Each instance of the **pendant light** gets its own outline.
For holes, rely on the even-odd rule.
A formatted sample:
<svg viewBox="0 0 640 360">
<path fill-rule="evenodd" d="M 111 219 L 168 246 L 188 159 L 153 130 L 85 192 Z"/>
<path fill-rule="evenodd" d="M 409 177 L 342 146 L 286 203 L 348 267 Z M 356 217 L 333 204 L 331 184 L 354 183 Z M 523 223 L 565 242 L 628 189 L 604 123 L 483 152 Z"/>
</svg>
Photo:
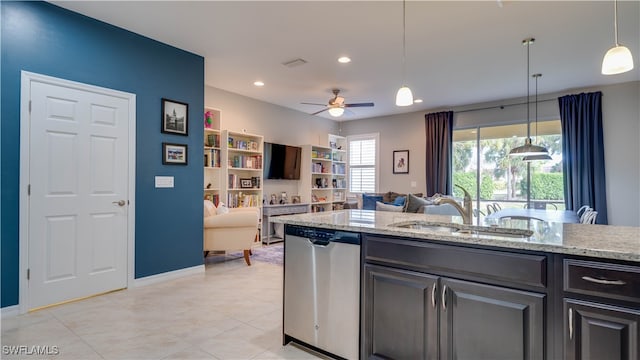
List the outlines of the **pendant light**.
<svg viewBox="0 0 640 360">
<path fill-rule="evenodd" d="M 545 148 L 537 145 L 533 145 L 530 136 L 530 125 L 529 102 L 530 98 L 529 89 L 529 79 L 530 45 L 535 42 L 535 38 L 527 38 L 522 41 L 522 45 L 526 45 L 527 49 L 527 137 L 525 140 L 525 144 L 512 149 L 509 154 L 511 156 L 520 156 L 541 155 L 548 154 L 548 150 Z"/>
<path fill-rule="evenodd" d="M 410 88 L 405 85 L 403 85 L 398 91 L 396 95 L 396 106 L 408 106 L 413 104 L 413 96 Z M 406 0 L 403 0 L 403 53 L 402 62 L 403 82 L 406 81 Z"/>
<path fill-rule="evenodd" d="M 538 73 L 531 76 L 535 79 L 535 133 L 536 143 L 539 143 L 538 138 L 538 78 L 542 76 L 542 74 Z M 535 161 L 539 161 L 550 160 L 552 159 L 548 154 L 532 155 L 524 156 L 523 161 L 528 162 Z"/>
<path fill-rule="evenodd" d="M 632 70 L 634 66 L 632 54 L 628 48 L 619 44 L 618 41 L 617 12 L 617 0 L 614 0 L 614 28 L 615 46 L 608 50 L 604 57 L 602 64 L 602 69 L 601 71 L 603 75 L 613 75 L 623 73 Z"/>
</svg>

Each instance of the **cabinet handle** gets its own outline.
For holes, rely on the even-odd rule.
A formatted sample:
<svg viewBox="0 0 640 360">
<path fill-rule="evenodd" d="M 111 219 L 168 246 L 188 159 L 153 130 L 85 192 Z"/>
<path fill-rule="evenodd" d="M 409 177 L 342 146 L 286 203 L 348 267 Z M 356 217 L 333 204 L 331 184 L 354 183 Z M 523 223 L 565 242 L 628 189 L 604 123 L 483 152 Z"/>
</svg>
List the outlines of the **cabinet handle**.
<svg viewBox="0 0 640 360">
<path fill-rule="evenodd" d="M 445 284 L 443 287 L 441 301 L 442 299 L 442 310 L 445 311 L 446 311 L 446 293 L 447 287 Z"/>
<path fill-rule="evenodd" d="M 626 283 L 625 281 L 619 280 L 613 280 L 599 279 L 588 276 L 582 276 L 582 279 L 589 282 L 606 285 L 625 285 Z"/>
<path fill-rule="evenodd" d="M 435 308 L 436 308 L 436 299 L 437 293 L 436 295 L 437 289 L 437 284 L 434 284 L 432 289 L 431 298 L 432 307 Z"/>
<path fill-rule="evenodd" d="M 568 319 L 569 333 L 570 341 L 573 337 L 573 312 L 572 308 L 569 308 L 568 313 Z"/>
</svg>

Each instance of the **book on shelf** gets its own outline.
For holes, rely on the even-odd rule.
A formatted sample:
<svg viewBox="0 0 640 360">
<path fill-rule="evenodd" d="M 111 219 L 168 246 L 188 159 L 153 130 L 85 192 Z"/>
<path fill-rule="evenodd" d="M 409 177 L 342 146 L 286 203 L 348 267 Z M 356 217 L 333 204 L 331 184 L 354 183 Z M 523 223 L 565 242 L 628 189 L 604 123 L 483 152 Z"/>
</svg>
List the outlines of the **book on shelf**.
<svg viewBox="0 0 640 360">
<path fill-rule="evenodd" d="M 237 168 L 258 169 L 256 170 L 262 169 L 262 155 L 235 155 L 229 158 L 229 165 L 232 167 Z"/>
<path fill-rule="evenodd" d="M 259 196 L 255 194 L 245 194 L 241 192 L 239 193 L 228 194 L 227 198 L 228 208 L 247 207 L 256 207 L 260 204 L 259 200 Z"/>
<path fill-rule="evenodd" d="M 205 194 L 205 199 L 210 201 L 213 202 L 216 207 L 218 206 L 219 200 L 219 194 Z"/>
<path fill-rule="evenodd" d="M 220 147 L 220 135 L 218 134 L 208 134 L 207 137 L 207 146 L 214 147 Z"/>
<path fill-rule="evenodd" d="M 205 161 L 204 166 L 209 167 L 220 167 L 220 162 L 221 157 L 220 150 L 216 149 L 210 149 L 207 151 L 205 151 L 204 158 L 205 158 L 204 163 Z"/>
</svg>

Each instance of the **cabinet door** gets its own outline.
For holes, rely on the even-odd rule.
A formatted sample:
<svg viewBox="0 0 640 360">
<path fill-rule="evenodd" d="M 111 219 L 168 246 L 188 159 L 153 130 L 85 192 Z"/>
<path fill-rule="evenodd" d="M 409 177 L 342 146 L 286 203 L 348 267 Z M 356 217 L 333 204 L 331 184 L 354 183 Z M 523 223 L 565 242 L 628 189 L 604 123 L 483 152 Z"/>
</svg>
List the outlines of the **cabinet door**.
<svg viewBox="0 0 640 360">
<path fill-rule="evenodd" d="M 406 359 L 438 359 L 437 332 L 438 319 L 437 304 L 432 296 L 438 277 L 408 271 L 385 268 L 373 265 L 365 265 L 364 276 L 363 334 L 364 338 L 362 353 L 365 359 L 373 358 Z"/>
<path fill-rule="evenodd" d="M 545 295 L 536 293 L 449 279 L 442 279 L 440 324 L 441 328 L 440 339 L 441 359 L 543 359 L 545 351 L 544 336 L 544 309 Z"/>
<path fill-rule="evenodd" d="M 564 308 L 565 359 L 592 359 L 597 360 L 602 359 L 613 360 L 618 359 L 635 360 L 639 358 L 638 347 L 640 340 L 638 329 L 640 321 L 640 312 L 629 309 L 575 300 L 564 299 Z"/>
</svg>

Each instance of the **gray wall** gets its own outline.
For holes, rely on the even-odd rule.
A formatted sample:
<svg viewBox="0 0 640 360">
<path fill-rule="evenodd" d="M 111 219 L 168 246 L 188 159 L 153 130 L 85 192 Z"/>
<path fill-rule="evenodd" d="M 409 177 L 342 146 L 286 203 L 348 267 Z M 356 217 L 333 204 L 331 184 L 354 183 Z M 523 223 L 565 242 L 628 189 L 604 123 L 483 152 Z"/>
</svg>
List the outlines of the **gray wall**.
<svg viewBox="0 0 640 360">
<path fill-rule="evenodd" d="M 307 114 L 212 87 L 205 86 L 205 106 L 221 110 L 221 128 L 233 131 L 241 131 L 245 130 L 250 133 L 264 136 L 264 141 L 268 142 L 291 145 L 301 145 L 308 144 L 328 146 L 328 134 L 337 134 L 338 129 L 337 122 L 317 116 L 311 116 Z M 267 197 L 273 193 L 287 192 L 290 196 L 298 194 L 299 181 L 289 180 L 264 180 L 264 193 Z"/>
<path fill-rule="evenodd" d="M 603 91 L 603 118 L 609 224 L 615 225 L 640 226 L 640 120 L 640 81 L 626 83 L 599 87 L 568 90 L 562 93 L 540 94 L 539 99 L 553 99 L 563 95 L 595 91 Z M 524 102 L 524 97 L 487 103 L 475 104 L 448 109 L 436 109 L 398 115 L 350 121 L 341 123 L 343 136 L 376 132 L 380 132 L 380 179 L 379 191 L 416 192 L 426 192 L 425 173 L 424 114 L 444 110 L 462 111 L 474 108 L 481 108 L 519 103 Z M 518 105 L 497 109 L 461 112 L 454 114 L 454 128 L 460 128 L 511 123 L 526 121 L 526 106 Z M 392 150 L 410 150 L 410 171 L 408 175 L 392 174 Z M 548 101 L 539 104 L 539 120 L 559 119 L 558 101 Z M 417 183 L 416 187 L 411 186 L 412 181 Z"/>
</svg>

